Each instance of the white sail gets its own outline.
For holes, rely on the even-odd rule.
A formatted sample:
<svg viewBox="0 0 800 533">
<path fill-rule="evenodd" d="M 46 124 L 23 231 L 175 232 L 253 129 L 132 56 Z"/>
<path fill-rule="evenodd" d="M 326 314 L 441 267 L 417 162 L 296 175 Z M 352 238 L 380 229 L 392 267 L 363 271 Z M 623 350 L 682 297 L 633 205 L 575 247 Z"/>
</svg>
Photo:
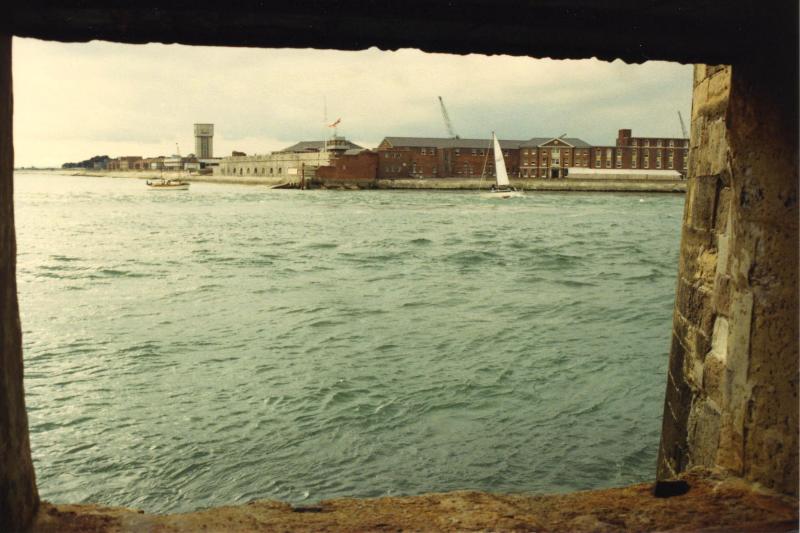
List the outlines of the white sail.
<svg viewBox="0 0 800 533">
<path fill-rule="evenodd" d="M 498 140 L 493 131 L 493 144 L 494 158 L 496 177 L 497 188 L 506 188 L 510 186 L 502 151 Z"/>
</svg>

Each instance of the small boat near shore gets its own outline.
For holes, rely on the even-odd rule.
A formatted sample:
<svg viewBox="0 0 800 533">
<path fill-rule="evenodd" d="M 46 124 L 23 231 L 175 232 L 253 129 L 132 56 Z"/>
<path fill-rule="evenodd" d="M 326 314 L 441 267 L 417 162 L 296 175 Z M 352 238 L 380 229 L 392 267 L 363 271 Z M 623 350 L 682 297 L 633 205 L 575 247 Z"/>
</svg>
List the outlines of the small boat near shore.
<svg viewBox="0 0 800 533">
<path fill-rule="evenodd" d="M 162 178 L 157 180 L 147 180 L 146 184 L 150 190 L 188 190 L 190 185 L 189 182 L 179 179 L 168 179 Z"/>
</svg>

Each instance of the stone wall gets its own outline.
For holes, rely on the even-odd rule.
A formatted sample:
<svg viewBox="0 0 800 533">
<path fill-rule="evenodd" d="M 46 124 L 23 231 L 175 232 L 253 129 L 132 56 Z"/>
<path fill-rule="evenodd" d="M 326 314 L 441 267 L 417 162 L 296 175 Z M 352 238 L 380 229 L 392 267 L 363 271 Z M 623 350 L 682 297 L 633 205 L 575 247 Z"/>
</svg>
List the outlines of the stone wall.
<svg viewBox="0 0 800 533">
<path fill-rule="evenodd" d="M 798 244 L 796 83 L 791 74 L 767 72 L 749 63 L 735 67 L 695 66 L 690 166 L 673 324 L 673 333 L 657 477 L 665 480 L 694 465 L 717 466 L 789 494 L 798 494 Z"/>
<path fill-rule="evenodd" d="M 16 249 L 13 200 L 13 129 L 12 124 L 13 102 L 11 91 L 2 89 L 11 86 L 11 36 L 0 34 L 0 320 L 0 428 L 0 531 L 13 531 L 21 529 L 28 523 L 35 512 L 39 502 L 30 450 L 27 415 L 25 408 L 23 377 L 22 344 L 16 281 Z"/>
</svg>

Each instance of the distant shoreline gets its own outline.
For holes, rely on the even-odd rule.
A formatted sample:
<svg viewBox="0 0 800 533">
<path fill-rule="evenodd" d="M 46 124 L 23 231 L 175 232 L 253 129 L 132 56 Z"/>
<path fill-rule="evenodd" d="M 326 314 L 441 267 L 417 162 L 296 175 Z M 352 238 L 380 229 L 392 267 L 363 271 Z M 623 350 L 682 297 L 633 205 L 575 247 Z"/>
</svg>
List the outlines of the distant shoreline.
<svg viewBox="0 0 800 533">
<path fill-rule="evenodd" d="M 570 192 L 631 192 L 686 193 L 686 180 L 662 180 L 656 181 L 605 179 L 568 179 L 555 180 L 529 179 L 511 179 L 512 185 L 523 190 Z M 148 179 L 173 178 L 179 177 L 190 182 L 247 185 L 256 185 L 274 187 L 283 185 L 296 186 L 298 183 L 287 183 L 286 178 L 252 177 L 232 177 L 216 175 L 185 175 L 172 172 L 148 171 L 104 171 L 69 169 L 44 170 L 20 169 L 14 173 L 39 173 L 69 176 Z M 491 182 L 484 179 L 462 178 L 408 179 L 380 179 L 368 182 L 353 180 L 333 180 L 323 183 L 315 183 L 313 188 L 320 189 L 366 190 L 371 189 L 394 190 L 473 190 L 488 189 Z"/>
</svg>

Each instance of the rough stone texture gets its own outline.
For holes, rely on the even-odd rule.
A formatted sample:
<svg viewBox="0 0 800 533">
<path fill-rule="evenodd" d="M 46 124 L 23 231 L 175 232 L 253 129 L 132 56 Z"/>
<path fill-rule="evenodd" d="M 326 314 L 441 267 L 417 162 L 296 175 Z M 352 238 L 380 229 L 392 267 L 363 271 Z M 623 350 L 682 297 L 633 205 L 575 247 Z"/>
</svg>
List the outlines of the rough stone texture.
<svg viewBox="0 0 800 533">
<path fill-rule="evenodd" d="M 24 399 L 21 333 L 16 285 L 16 246 L 14 224 L 13 193 L 13 139 L 12 116 L 13 104 L 11 92 L 2 88 L 11 86 L 11 36 L 0 34 L 0 320 L 0 426 L 0 531 L 14 530 L 22 527 L 29 522 L 38 505 L 38 497 L 30 451 L 27 416 Z"/>
<path fill-rule="evenodd" d="M 671 355 L 658 470 L 658 477 L 664 480 L 693 465 L 718 466 L 791 495 L 798 492 L 798 186 L 796 77 L 745 63 L 731 67 L 697 65 L 695 70 L 689 179 L 683 229 Z"/>
<path fill-rule="evenodd" d="M 124 508 L 110 508 L 91 505 L 55 505 L 44 503 L 32 530 L 39 533 L 85 531 L 156 531 L 171 532 L 194 531 L 474 531 L 557 531 L 581 532 L 650 531 L 788 531 L 797 524 L 797 504 L 795 500 L 753 486 L 738 479 L 698 470 L 684 476 L 691 486 L 688 493 L 670 498 L 657 498 L 652 495 L 652 484 L 637 484 L 629 487 L 558 495 L 497 495 L 473 492 L 458 492 L 407 497 L 390 497 L 374 499 L 341 499 L 325 501 L 306 508 L 294 509 L 286 503 L 271 501 L 256 501 L 245 505 L 221 507 L 184 514 L 151 515 Z"/>
</svg>

